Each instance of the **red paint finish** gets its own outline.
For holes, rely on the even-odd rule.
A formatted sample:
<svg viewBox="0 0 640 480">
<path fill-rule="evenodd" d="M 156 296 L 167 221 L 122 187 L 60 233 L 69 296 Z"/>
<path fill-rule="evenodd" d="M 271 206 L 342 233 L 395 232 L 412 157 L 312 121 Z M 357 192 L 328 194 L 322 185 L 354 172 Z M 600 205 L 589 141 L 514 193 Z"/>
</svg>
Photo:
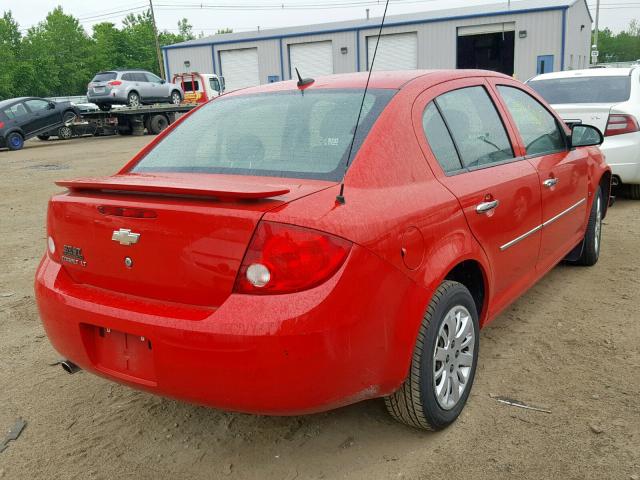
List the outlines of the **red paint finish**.
<svg viewBox="0 0 640 480">
<path fill-rule="evenodd" d="M 584 233 L 593 195 L 608 168 L 597 148 L 581 148 L 531 159 L 524 157 L 524 145 L 495 87 L 498 82 L 531 91 L 508 77 L 484 71 L 374 73 L 370 87 L 399 90 L 373 125 L 344 179 L 346 204 L 335 204 L 340 185 L 327 181 L 209 174 L 130 174 L 130 169 L 175 127 L 175 123 L 113 177 L 59 183 L 71 189 L 50 200 L 47 227 L 57 252 L 45 255 L 36 275 L 35 293 L 45 329 L 56 350 L 88 371 L 155 393 L 230 410 L 271 414 L 296 414 L 320 411 L 394 392 L 406 377 L 420 322 L 435 289 L 462 261 L 476 266 L 482 274 L 485 293 L 480 314 L 484 326 L 576 246 Z M 421 130 L 425 105 L 444 92 L 472 84 L 486 87 L 505 125 L 516 158 L 502 164 L 446 176 Z M 308 89 L 364 88 L 366 73 L 317 79 Z M 245 280 L 249 265 L 264 263 L 274 274 L 274 290 L 261 290 Z M 237 95 L 297 89 L 294 82 L 283 82 L 231 93 Z M 587 200 L 546 229 L 535 228 L 582 197 Z M 140 234 L 139 241 L 126 246 L 110 239 L 121 228 Z M 475 213 L 477 204 L 493 199 L 500 199 L 500 207 L 487 214 Z M 540 183 L 551 175 L 561 179 L 556 189 L 545 191 Z M 501 247 L 532 229 L 532 233 L 506 250 Z"/>
</svg>

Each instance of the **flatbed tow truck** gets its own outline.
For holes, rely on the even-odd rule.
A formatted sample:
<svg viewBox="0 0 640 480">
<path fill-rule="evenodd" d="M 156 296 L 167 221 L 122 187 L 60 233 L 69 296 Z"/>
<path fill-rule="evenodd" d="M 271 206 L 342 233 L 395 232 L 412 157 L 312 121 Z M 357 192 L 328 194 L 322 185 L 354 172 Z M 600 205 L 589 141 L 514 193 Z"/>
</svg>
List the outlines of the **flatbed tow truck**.
<svg viewBox="0 0 640 480">
<path fill-rule="evenodd" d="M 137 107 L 128 107 L 114 108 L 109 111 L 84 111 L 70 123 L 43 137 L 56 136 L 61 139 L 67 139 L 75 136 L 92 135 L 144 135 L 145 131 L 152 135 L 158 134 L 176 120 L 177 116 L 187 112 L 199 105 L 195 103 L 184 103 L 179 105 L 167 104 L 161 104 L 145 105 Z"/>
</svg>

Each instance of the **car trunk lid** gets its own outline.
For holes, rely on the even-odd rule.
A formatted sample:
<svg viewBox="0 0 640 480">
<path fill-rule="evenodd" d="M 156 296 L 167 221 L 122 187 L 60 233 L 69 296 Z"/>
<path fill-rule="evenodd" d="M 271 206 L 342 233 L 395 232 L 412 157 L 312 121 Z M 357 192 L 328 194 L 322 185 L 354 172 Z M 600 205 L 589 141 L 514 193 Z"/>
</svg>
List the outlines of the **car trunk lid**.
<svg viewBox="0 0 640 480">
<path fill-rule="evenodd" d="M 332 186 L 334 182 L 204 174 L 177 174 L 145 175 L 127 174 L 110 177 L 57 182 L 71 191 L 53 197 L 49 207 L 48 229 L 56 244 L 56 258 L 75 282 L 113 291 L 160 300 L 215 307 L 220 305 L 232 291 L 238 269 L 256 226 L 264 213 L 296 199 Z"/>
<path fill-rule="evenodd" d="M 579 123 L 591 125 L 597 127 L 603 133 L 605 132 L 609 115 L 612 108 L 612 104 L 554 104 L 552 106 L 566 123 Z"/>
</svg>

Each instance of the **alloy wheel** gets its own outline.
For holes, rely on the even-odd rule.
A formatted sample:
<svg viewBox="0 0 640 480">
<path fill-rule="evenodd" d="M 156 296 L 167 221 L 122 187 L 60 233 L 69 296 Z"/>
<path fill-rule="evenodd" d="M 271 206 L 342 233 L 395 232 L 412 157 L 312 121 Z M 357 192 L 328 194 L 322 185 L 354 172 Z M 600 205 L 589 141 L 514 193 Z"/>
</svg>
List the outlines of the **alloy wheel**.
<svg viewBox="0 0 640 480">
<path fill-rule="evenodd" d="M 474 356 L 475 334 L 471 313 L 463 306 L 457 305 L 446 314 L 439 330 L 433 356 L 433 367 L 434 391 L 437 401 L 441 408 L 449 410 L 456 406 L 465 390 L 469 385 L 469 378 L 472 371 Z"/>
</svg>

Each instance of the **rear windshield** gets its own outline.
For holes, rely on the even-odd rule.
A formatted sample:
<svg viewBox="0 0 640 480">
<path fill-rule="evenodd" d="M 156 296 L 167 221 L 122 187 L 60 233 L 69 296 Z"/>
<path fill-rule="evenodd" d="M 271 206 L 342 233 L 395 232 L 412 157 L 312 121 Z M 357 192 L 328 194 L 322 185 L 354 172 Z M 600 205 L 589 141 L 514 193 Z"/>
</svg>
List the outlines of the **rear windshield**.
<svg viewBox="0 0 640 480">
<path fill-rule="evenodd" d="M 112 80 L 116 79 L 117 75 L 115 72 L 104 72 L 96 74 L 92 81 L 95 82 L 103 82 Z"/>
<path fill-rule="evenodd" d="M 591 103 L 619 103 L 629 100 L 631 84 L 629 76 L 599 76 L 597 77 L 577 77 L 530 81 L 528 85 L 535 90 L 550 104 Z"/>
<path fill-rule="evenodd" d="M 293 91 L 222 97 L 202 107 L 182 123 L 153 149 L 133 168 L 131 172 L 198 172 L 332 180 L 336 181 L 342 178 L 363 94 L 361 89 L 347 90 L 308 90 L 304 93 Z M 396 91 L 377 89 L 367 92 L 353 150 L 353 157 L 375 121 Z"/>
</svg>

